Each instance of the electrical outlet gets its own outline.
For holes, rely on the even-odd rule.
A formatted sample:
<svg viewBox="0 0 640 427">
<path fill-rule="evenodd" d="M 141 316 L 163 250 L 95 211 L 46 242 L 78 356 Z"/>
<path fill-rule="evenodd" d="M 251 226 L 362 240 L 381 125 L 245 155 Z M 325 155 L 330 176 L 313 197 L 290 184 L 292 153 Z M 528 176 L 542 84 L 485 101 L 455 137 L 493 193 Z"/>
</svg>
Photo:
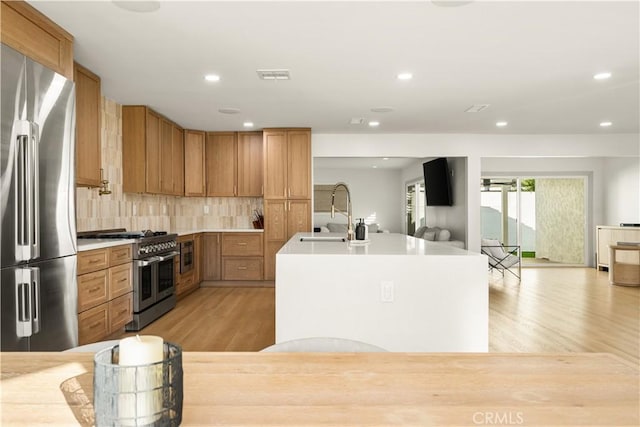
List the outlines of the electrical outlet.
<svg viewBox="0 0 640 427">
<path fill-rule="evenodd" d="M 204 205 L 204 214 L 209 214 L 209 207 L 208 205 Z"/>
<path fill-rule="evenodd" d="M 133 204 L 132 207 L 132 215 L 134 215 L 134 217 L 137 213 L 137 208 L 135 204 Z"/>
<path fill-rule="evenodd" d="M 380 298 L 381 302 L 393 302 L 394 300 L 394 282 L 390 281 L 383 281 L 381 282 L 380 291 Z"/>
</svg>

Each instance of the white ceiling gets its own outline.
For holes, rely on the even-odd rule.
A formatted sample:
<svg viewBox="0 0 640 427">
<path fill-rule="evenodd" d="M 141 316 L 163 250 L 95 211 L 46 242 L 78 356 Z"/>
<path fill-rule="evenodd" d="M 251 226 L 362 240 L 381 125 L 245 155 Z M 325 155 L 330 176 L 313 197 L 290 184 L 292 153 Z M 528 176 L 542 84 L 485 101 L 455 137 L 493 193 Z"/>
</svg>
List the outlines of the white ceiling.
<svg viewBox="0 0 640 427">
<path fill-rule="evenodd" d="M 639 3 L 635 1 L 495 1 L 478 1 L 459 7 L 442 7 L 425 0 L 408 2 L 391 1 L 381 2 L 211 2 L 162 1 L 155 13 L 128 12 L 107 1 L 33 1 L 29 2 L 75 36 L 75 59 L 102 77 L 103 94 L 121 104 L 146 104 L 187 128 L 207 130 L 242 130 L 242 121 L 254 121 L 255 127 L 304 126 L 322 133 L 637 133 L 639 129 Z M 260 81 L 256 69 L 287 68 L 291 73 L 291 81 Z M 348 123 L 354 117 L 381 121 L 378 128 Z M 463 112 L 473 104 L 491 104 L 487 110 L 473 114 Z M 614 77 L 598 82 L 591 76 L 607 69 Z M 202 77 L 209 72 L 221 75 L 221 81 L 207 84 Z M 411 81 L 399 81 L 394 77 L 405 70 L 414 73 Z M 374 113 L 369 109 L 384 106 L 394 107 L 393 113 Z M 240 108 L 239 115 L 219 114 L 219 108 Z M 496 129 L 495 121 L 508 120 L 508 127 Z M 607 119 L 614 125 L 605 129 L 598 124 Z"/>
<path fill-rule="evenodd" d="M 372 157 L 314 157 L 314 169 L 370 169 L 401 170 L 418 160 L 415 158 L 393 157 L 378 158 Z"/>
</svg>

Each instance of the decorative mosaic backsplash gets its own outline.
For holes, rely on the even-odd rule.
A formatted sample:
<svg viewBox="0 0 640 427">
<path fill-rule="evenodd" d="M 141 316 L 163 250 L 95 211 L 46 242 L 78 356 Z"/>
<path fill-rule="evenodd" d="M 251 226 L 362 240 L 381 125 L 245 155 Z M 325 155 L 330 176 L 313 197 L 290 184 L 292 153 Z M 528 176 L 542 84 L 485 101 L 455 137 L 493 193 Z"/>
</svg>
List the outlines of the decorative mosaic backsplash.
<svg viewBox="0 0 640 427">
<path fill-rule="evenodd" d="M 117 228 L 125 228 L 129 230 L 141 230 L 146 229 L 172 231 L 221 228 L 252 228 L 252 217 L 255 209 L 262 210 L 262 198 L 215 198 L 166 196 L 126 193 L 122 193 L 122 134 L 121 105 L 102 97 L 101 161 L 105 179 L 109 180 L 109 188 L 112 194 L 99 196 L 97 188 L 78 187 L 76 192 L 77 230 L 82 231 Z"/>
</svg>

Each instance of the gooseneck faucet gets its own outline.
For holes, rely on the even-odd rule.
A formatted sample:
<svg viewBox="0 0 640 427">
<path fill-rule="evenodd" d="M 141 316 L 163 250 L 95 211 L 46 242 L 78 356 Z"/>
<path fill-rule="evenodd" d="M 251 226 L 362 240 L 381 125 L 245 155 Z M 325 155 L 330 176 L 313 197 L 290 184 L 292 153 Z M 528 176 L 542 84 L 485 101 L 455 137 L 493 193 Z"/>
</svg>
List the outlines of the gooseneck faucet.
<svg viewBox="0 0 640 427">
<path fill-rule="evenodd" d="M 340 213 L 347 216 L 348 223 L 347 230 L 347 241 L 355 240 L 355 234 L 353 229 L 352 212 L 352 208 L 350 192 L 348 186 L 343 182 L 339 182 L 334 185 L 332 193 L 331 200 L 331 218 L 335 218 L 335 213 L 336 209 Z M 335 197 L 336 191 L 339 187 L 343 187 L 347 193 L 347 213 L 341 211 L 335 207 Z"/>
</svg>

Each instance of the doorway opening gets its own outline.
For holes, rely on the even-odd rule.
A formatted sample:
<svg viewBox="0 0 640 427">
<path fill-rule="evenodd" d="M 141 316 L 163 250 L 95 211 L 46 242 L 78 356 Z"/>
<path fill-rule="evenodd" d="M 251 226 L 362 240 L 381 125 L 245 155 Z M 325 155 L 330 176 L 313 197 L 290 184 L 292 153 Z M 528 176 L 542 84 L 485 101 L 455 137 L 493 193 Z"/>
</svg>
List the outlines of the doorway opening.
<svg viewBox="0 0 640 427">
<path fill-rule="evenodd" d="M 519 245 L 521 250 L 523 266 L 582 266 L 586 264 L 586 226 L 587 222 L 586 209 L 586 177 L 539 177 L 523 176 L 495 177 L 487 176 L 481 178 L 481 232 L 483 238 L 497 239 L 505 245 Z"/>
</svg>

